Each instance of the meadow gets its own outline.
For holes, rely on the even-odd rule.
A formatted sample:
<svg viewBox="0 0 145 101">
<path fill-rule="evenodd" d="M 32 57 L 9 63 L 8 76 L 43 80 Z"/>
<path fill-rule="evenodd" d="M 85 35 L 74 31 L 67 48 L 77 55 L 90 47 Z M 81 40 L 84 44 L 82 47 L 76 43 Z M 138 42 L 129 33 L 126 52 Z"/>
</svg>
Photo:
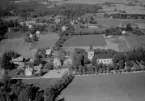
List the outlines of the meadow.
<svg viewBox="0 0 145 101">
<path fill-rule="evenodd" d="M 21 54 L 22 56 L 27 57 L 33 57 L 35 53 L 31 52 L 30 49 L 31 48 L 37 49 L 42 48 L 49 46 L 51 47 L 54 46 L 54 45 L 59 38 L 58 34 L 54 33 L 51 33 L 47 32 L 50 34 L 44 33 L 42 33 L 42 35 L 39 40 L 38 42 L 33 43 L 29 43 L 25 42 L 24 38 L 26 33 L 23 33 L 17 32 L 15 33 L 9 33 L 8 36 L 9 39 L 2 40 L 0 43 L 0 54 L 4 53 L 6 51 L 13 50 Z"/>
<path fill-rule="evenodd" d="M 144 95 L 145 93 L 145 80 L 144 82 L 145 73 L 131 73 L 127 74 L 119 75 L 121 74 L 110 75 L 112 74 L 107 75 L 81 76 L 76 76 L 72 83 L 62 92 L 61 96 L 65 97 L 66 101 L 144 101 L 145 97 Z"/>
<path fill-rule="evenodd" d="M 103 36 L 101 35 L 84 35 L 80 36 L 74 36 L 70 38 L 65 42 L 64 43 L 64 47 L 89 47 L 91 43 L 94 47 L 97 46 L 105 46 L 106 44 L 106 43 Z"/>
</svg>

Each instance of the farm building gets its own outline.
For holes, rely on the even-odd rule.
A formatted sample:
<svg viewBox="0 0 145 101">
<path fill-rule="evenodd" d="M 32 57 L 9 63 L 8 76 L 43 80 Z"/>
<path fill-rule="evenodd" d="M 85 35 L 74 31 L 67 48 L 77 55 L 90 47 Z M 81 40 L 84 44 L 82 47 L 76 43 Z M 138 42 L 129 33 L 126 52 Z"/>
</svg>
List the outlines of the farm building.
<svg viewBox="0 0 145 101">
<path fill-rule="evenodd" d="M 34 21 L 26 21 L 24 22 L 20 22 L 20 25 L 26 24 L 26 26 L 33 25 L 31 24 L 36 24 L 36 22 Z"/>
<path fill-rule="evenodd" d="M 126 28 L 128 23 L 129 24 L 130 24 L 132 28 L 137 28 L 139 26 L 137 24 L 129 22 L 123 22 L 119 24 L 119 28 L 120 27 Z"/>
<path fill-rule="evenodd" d="M 63 47 L 63 48 L 71 50 L 74 50 L 76 48 L 81 48 L 86 50 L 87 52 L 90 46 L 90 44 L 92 44 L 94 48 L 99 48 L 104 49 L 106 45 L 107 45 L 105 40 L 103 36 L 101 35 L 84 35 L 80 36 L 73 36 L 64 42 Z"/>
<path fill-rule="evenodd" d="M 97 58 L 97 63 L 99 63 L 100 65 L 100 63 L 108 65 L 113 63 L 112 60 L 112 56 L 108 54 L 97 54 L 95 55 Z"/>
</svg>

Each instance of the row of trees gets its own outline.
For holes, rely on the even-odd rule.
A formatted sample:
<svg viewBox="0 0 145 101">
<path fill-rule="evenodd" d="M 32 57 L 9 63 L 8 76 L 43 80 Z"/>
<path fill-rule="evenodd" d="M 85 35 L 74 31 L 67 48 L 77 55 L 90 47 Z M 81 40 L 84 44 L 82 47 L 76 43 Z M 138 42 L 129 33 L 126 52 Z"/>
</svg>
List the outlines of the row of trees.
<svg viewBox="0 0 145 101">
<path fill-rule="evenodd" d="M 9 73 L 5 73 L 4 77 L 3 78 L 2 83 L 0 83 L 0 92 L 1 90 L 0 97 L 0 101 L 56 101 L 58 96 L 59 96 L 60 92 L 67 87 L 69 83 L 71 83 L 74 77 L 73 75 L 68 75 L 68 74 L 63 76 L 63 77 L 54 84 L 50 85 L 47 89 L 41 90 L 40 89 L 40 88 L 32 84 L 30 85 L 31 84 L 26 84 L 21 81 L 23 80 L 15 79 L 11 79 L 8 74 Z"/>
<path fill-rule="evenodd" d="M 1 20 L 0 21 L 0 40 L 4 38 L 5 35 L 8 30 L 8 28 L 6 24 Z"/>
<path fill-rule="evenodd" d="M 112 15 L 112 18 L 116 19 L 114 18 L 125 19 L 145 19 L 144 15 L 142 14 L 143 15 L 133 14 L 110 14 L 110 15 L 106 13 L 105 12 L 104 17 L 111 17 Z M 123 13 L 125 13 L 125 11 L 120 12 Z"/>
</svg>

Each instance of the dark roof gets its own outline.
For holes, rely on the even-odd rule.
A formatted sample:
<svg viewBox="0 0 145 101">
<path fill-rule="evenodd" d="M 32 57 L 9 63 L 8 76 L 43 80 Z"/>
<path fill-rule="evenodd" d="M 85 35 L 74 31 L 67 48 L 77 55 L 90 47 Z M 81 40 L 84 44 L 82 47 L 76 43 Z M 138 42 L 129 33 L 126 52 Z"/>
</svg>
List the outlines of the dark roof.
<svg viewBox="0 0 145 101">
<path fill-rule="evenodd" d="M 95 57 L 98 59 L 105 59 L 112 58 L 112 54 L 95 54 Z"/>
</svg>

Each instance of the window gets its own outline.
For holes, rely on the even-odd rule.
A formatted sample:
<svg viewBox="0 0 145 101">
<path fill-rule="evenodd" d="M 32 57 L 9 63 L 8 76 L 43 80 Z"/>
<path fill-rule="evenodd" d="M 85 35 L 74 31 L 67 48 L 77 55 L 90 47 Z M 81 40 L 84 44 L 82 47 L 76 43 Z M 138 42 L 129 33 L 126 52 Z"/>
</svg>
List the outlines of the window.
<svg viewBox="0 0 145 101">
<path fill-rule="evenodd" d="M 106 60 L 103 61 L 106 62 Z"/>
</svg>

